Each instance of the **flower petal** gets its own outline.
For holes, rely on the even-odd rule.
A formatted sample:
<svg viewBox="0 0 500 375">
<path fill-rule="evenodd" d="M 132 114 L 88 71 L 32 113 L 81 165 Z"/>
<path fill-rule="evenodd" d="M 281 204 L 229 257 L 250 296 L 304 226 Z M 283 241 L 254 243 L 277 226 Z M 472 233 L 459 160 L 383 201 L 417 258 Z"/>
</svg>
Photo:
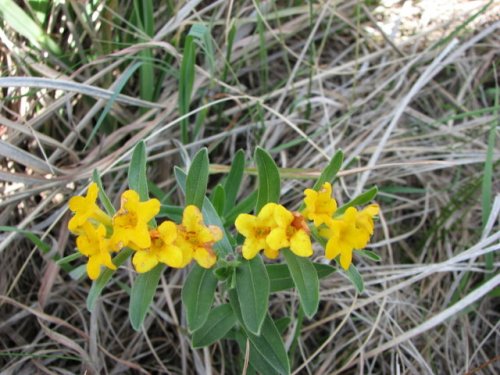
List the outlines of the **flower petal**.
<svg viewBox="0 0 500 375">
<path fill-rule="evenodd" d="M 157 256 L 160 262 L 164 263 L 170 267 L 176 268 L 180 268 L 185 267 L 183 254 L 180 248 L 176 246 L 165 246 L 162 250 L 157 253 Z"/>
<path fill-rule="evenodd" d="M 247 238 L 244 242 L 242 248 L 242 254 L 245 259 L 249 260 L 254 258 L 259 252 L 263 248 L 258 241 L 252 240 L 254 239 Z"/>
<path fill-rule="evenodd" d="M 303 257 L 310 257 L 313 253 L 312 247 L 311 240 L 308 234 L 303 230 L 299 230 L 290 238 L 290 250 L 297 255 Z"/>
<path fill-rule="evenodd" d="M 215 264 L 217 259 L 215 254 L 211 251 L 209 251 L 205 248 L 201 247 L 197 247 L 193 253 L 193 257 L 200 266 L 204 268 L 210 268 Z"/>
<path fill-rule="evenodd" d="M 153 198 L 139 204 L 138 212 L 138 216 L 140 220 L 147 223 L 148 222 L 152 219 L 159 213 L 161 204 L 160 203 L 158 199 Z"/>
<path fill-rule="evenodd" d="M 344 270 L 347 270 L 352 262 L 352 251 L 342 251 L 341 253 L 340 260 L 340 264 Z"/>
<path fill-rule="evenodd" d="M 337 257 L 341 252 L 341 251 L 340 247 L 338 243 L 338 239 L 334 237 L 331 237 L 327 243 L 325 250 L 325 256 L 326 258 L 331 260 Z"/>
<path fill-rule="evenodd" d="M 235 226 L 238 232 L 242 234 L 243 236 L 248 237 L 252 236 L 254 229 L 256 225 L 257 219 L 258 218 L 253 215 L 247 214 L 239 214 L 236 219 L 235 222 Z"/>
<path fill-rule="evenodd" d="M 281 249 L 289 246 L 289 242 L 287 236 L 286 229 L 281 227 L 280 227 L 273 229 L 266 238 L 266 242 L 269 247 L 275 250 Z"/>
<path fill-rule="evenodd" d="M 168 244 L 172 244 L 175 240 L 177 237 L 177 227 L 174 222 L 168 221 L 166 221 L 162 223 L 158 227 L 157 229 L 160 234 L 161 239 L 164 243 Z"/>
<path fill-rule="evenodd" d="M 279 254 L 279 250 L 275 250 L 271 248 L 268 246 L 267 245 L 264 249 L 264 254 L 267 258 L 271 259 L 275 259 L 278 258 Z"/>
<path fill-rule="evenodd" d="M 134 229 L 127 232 L 127 236 L 129 241 L 134 243 L 137 247 L 142 248 L 149 248 L 151 245 L 151 239 L 150 234 L 148 228 L 146 224 L 141 224 L 143 225 L 139 225 Z"/>
<path fill-rule="evenodd" d="M 189 205 L 184 209 L 182 223 L 185 228 L 187 232 L 197 232 L 199 226 L 203 224 L 203 219 L 202 215 L 200 211 L 195 205 Z"/>
<path fill-rule="evenodd" d="M 86 210 L 88 205 L 87 206 L 87 201 L 84 197 L 80 196 L 75 196 L 71 198 L 70 199 L 68 203 L 69 209 L 74 212 L 77 212 Z"/>
<path fill-rule="evenodd" d="M 95 280 L 99 277 L 101 270 L 101 265 L 100 260 L 98 256 L 90 256 L 86 267 L 87 273 L 90 279 Z"/>
<path fill-rule="evenodd" d="M 158 259 L 150 251 L 146 250 L 136 251 L 132 259 L 132 262 L 135 268 L 138 273 L 144 273 L 149 271 L 153 268 L 158 264 Z"/>
<path fill-rule="evenodd" d="M 275 221 L 278 226 L 285 227 L 289 225 L 293 222 L 294 219 L 293 214 L 284 207 L 281 205 L 276 205 L 273 216 Z"/>
</svg>

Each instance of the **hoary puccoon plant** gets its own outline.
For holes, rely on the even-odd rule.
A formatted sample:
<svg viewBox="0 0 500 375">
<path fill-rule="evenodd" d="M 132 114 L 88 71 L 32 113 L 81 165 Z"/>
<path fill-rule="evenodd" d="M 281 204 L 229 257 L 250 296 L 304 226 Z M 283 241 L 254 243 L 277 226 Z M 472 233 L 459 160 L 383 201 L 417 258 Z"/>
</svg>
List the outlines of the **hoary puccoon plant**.
<svg viewBox="0 0 500 375">
<path fill-rule="evenodd" d="M 377 193 L 375 187 L 339 207 L 332 194 L 332 184 L 343 161 L 342 152 L 337 152 L 311 188 L 305 189 L 301 205 L 294 212 L 280 203 L 280 173 L 274 161 L 265 150 L 257 147 L 254 157 L 257 173 L 256 190 L 240 200 L 236 200 L 245 169 L 244 152 L 237 152 L 226 178 L 207 195 L 209 164 L 207 149 L 201 149 L 194 157 L 186 171 L 175 166 L 176 181 L 185 198 L 185 206 L 162 205 L 165 198 L 157 188 L 153 190 L 157 198 L 151 198 L 146 175 L 146 146 L 141 142 L 134 148 L 128 174 L 129 189 L 121 194 L 120 207 L 115 209 L 107 196 L 97 172 L 84 195 L 71 197 L 69 207 L 73 214 L 67 227 L 76 237 L 77 253 L 69 256 L 72 262 L 79 253 L 87 262 L 80 267 L 82 276 L 86 273 L 93 282 L 87 301 L 88 310 L 92 310 L 100 294 L 113 275 L 129 258 L 136 273 L 130 293 L 129 316 L 132 328 L 140 330 L 154 296 L 162 273 L 169 268 L 188 268 L 187 276 L 182 286 L 182 300 L 188 329 L 193 347 L 202 348 L 223 339 L 236 340 L 251 369 L 263 374 L 290 373 L 289 357 L 282 336 L 286 332 L 297 340 L 303 318 L 313 318 L 319 307 L 319 280 L 330 275 L 337 269 L 344 273 L 360 292 L 363 287 L 362 279 L 353 263 L 353 253 L 377 261 L 379 256 L 365 248 L 374 231 L 374 219 L 380 210 L 376 204 L 368 204 Z M 292 317 L 274 317 L 269 310 L 270 294 L 295 288 L 299 299 L 290 301 L 289 312 L 298 312 Z"/>
</svg>

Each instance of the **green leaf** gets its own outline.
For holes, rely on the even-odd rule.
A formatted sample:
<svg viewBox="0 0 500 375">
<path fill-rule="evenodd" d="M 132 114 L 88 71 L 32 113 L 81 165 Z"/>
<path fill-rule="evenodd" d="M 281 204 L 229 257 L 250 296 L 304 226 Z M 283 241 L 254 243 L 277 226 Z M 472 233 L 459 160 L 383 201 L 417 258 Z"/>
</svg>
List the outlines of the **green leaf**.
<svg viewBox="0 0 500 375">
<path fill-rule="evenodd" d="M 196 52 L 194 40 L 192 35 L 188 35 L 185 40 L 182 62 L 181 62 L 179 82 L 179 93 L 178 98 L 180 115 L 183 116 L 187 114 L 189 110 L 195 75 L 195 64 Z M 184 118 L 181 122 L 181 139 L 183 144 L 189 143 L 188 118 Z"/>
<path fill-rule="evenodd" d="M 247 329 L 256 335 L 260 335 L 262 325 L 267 312 L 270 289 L 270 284 L 268 275 L 264 264 L 260 256 L 257 256 L 252 259 L 247 261 L 243 260 L 240 265 L 236 270 L 235 276 L 236 287 L 241 308 L 243 321 Z"/>
<path fill-rule="evenodd" d="M 224 68 L 221 81 L 226 82 L 229 70 L 230 68 L 232 72 L 234 75 L 234 73 L 231 68 L 231 58 L 233 45 L 237 30 L 235 19 L 233 19 L 231 23 L 231 27 L 230 27 L 227 40 L 226 51 L 226 57 L 224 63 Z"/>
<path fill-rule="evenodd" d="M 239 214 L 244 213 L 249 213 L 255 206 L 257 199 L 257 191 L 254 191 L 251 193 L 237 204 L 237 205 L 230 209 L 225 216 L 225 220 L 227 224 L 233 224 Z"/>
<path fill-rule="evenodd" d="M 99 189 L 99 199 L 100 201 L 103 205 L 105 210 L 108 215 L 112 216 L 114 215 L 116 211 L 104 189 L 103 186 L 101 178 L 97 169 L 94 169 L 93 174 L 92 180 L 96 183 Z"/>
<path fill-rule="evenodd" d="M 204 325 L 207 320 L 210 310 L 214 300 L 214 295 L 217 285 L 217 280 L 211 269 L 205 269 L 195 264 L 192 268 L 183 286 L 181 295 L 183 304 L 186 311 L 186 315 L 188 326 L 190 331 L 195 331 Z"/>
<path fill-rule="evenodd" d="M 86 264 L 83 264 L 76 267 L 69 272 L 69 276 L 74 280 L 78 280 L 82 278 L 85 274 L 86 276 Z"/>
<path fill-rule="evenodd" d="M 270 280 L 270 293 L 286 290 L 294 287 L 294 283 L 287 265 L 285 264 L 270 264 L 265 266 Z M 319 279 L 325 278 L 331 274 L 336 271 L 336 268 L 326 264 L 318 263 L 312 263 L 317 273 Z"/>
<path fill-rule="evenodd" d="M 330 161 L 328 165 L 322 171 L 320 176 L 313 186 L 313 189 L 316 190 L 320 189 L 322 185 L 326 182 L 333 182 L 336 176 L 342 165 L 343 161 L 343 152 L 340 150 L 338 150 Z"/>
<path fill-rule="evenodd" d="M 47 34 L 45 32 L 27 13 L 12 0 L 0 0 L 0 17 L 16 31 L 27 39 L 36 47 L 42 50 L 47 50 L 56 55 L 61 55 L 61 50 L 58 44 Z"/>
<path fill-rule="evenodd" d="M 191 164 L 187 175 L 186 184 L 186 205 L 190 205 L 192 204 L 196 206 L 200 209 L 202 209 L 207 187 L 209 171 L 209 165 L 208 152 L 207 148 L 201 148 L 196 154 Z"/>
<path fill-rule="evenodd" d="M 360 206 L 368 203 L 374 199 L 378 192 L 378 190 L 376 186 L 372 187 L 372 188 L 356 197 L 349 202 L 338 208 L 336 212 L 335 211 L 335 216 L 338 216 L 344 213 L 347 209 L 347 208 L 355 206 Z"/>
<path fill-rule="evenodd" d="M 370 250 L 363 249 L 365 250 L 357 250 L 356 253 L 364 257 L 376 262 L 380 262 L 381 261 L 381 257 L 376 253 Z"/>
<path fill-rule="evenodd" d="M 280 375 L 268 361 L 264 357 L 260 355 L 256 348 L 248 338 L 245 331 L 231 331 L 229 334 L 231 339 L 236 340 L 240 348 L 240 366 L 242 370 L 244 357 L 247 351 L 247 345 L 249 345 L 249 360 L 248 362 L 249 366 L 247 370 L 247 374 L 252 375 L 257 375 L 261 374 L 270 375 Z"/>
<path fill-rule="evenodd" d="M 113 270 L 106 268 L 101 273 L 97 280 L 94 281 L 87 297 L 86 303 L 88 311 L 92 312 L 95 307 L 98 298 L 101 294 L 104 288 L 108 283 L 115 270 Z M 115 257 L 113 259 L 113 263 L 118 267 L 122 265 L 129 257 L 133 252 L 131 249 L 125 248 Z"/>
<path fill-rule="evenodd" d="M 238 150 L 235 155 L 233 161 L 232 161 L 230 170 L 224 183 L 224 187 L 226 194 L 226 199 L 225 212 L 228 212 L 230 208 L 234 207 L 238 193 L 240 188 L 244 173 L 245 163 L 245 154 L 243 150 Z"/>
<path fill-rule="evenodd" d="M 214 188 L 212 196 L 212 201 L 214 208 L 218 214 L 218 215 L 222 215 L 224 211 L 225 203 L 225 199 L 226 194 L 222 185 L 219 184 Z"/>
<path fill-rule="evenodd" d="M 218 306 L 211 310 L 206 321 L 202 327 L 193 332 L 192 343 L 193 348 L 201 348 L 210 345 L 223 338 L 236 323 L 237 319 L 229 303 L 227 303 L 222 305 Z"/>
<path fill-rule="evenodd" d="M 165 267 L 164 265 L 160 263 L 150 271 L 138 275 L 133 284 L 131 292 L 129 308 L 129 319 L 134 330 L 139 331 L 155 294 L 161 275 L 161 274 Z"/>
<path fill-rule="evenodd" d="M 75 252 L 75 253 L 69 255 L 61 258 L 56 261 L 56 264 L 59 266 L 63 266 L 61 265 L 67 264 L 73 261 L 82 257 L 84 255 L 79 252 Z"/>
<path fill-rule="evenodd" d="M 242 327 L 251 343 L 251 357 L 253 352 L 255 353 L 272 367 L 274 371 L 278 372 L 280 374 L 290 374 L 290 366 L 288 357 L 281 337 L 273 321 L 267 313 L 262 325 L 262 332 L 260 336 L 251 333 L 246 327 L 244 323 Z M 242 312 L 240 308 L 241 304 L 238 300 L 239 294 L 234 289 L 229 291 L 230 303 L 239 321 L 243 322 Z M 258 370 L 265 374 L 270 373 L 259 369 Z"/>
<path fill-rule="evenodd" d="M 277 329 L 280 333 L 280 335 L 282 335 L 290 325 L 292 321 L 291 317 L 285 316 L 278 319 L 274 322 Z"/>
<path fill-rule="evenodd" d="M 224 228 L 222 221 L 209 199 L 205 197 L 202 210 L 204 221 L 207 224 L 215 225 L 221 228 Z M 214 244 L 213 248 L 219 258 L 224 258 L 228 255 L 233 253 L 234 251 L 233 247 L 229 239 L 229 234 L 224 230 L 224 237 L 219 241 Z M 184 171 L 177 167 L 175 167 L 174 172 L 178 185 L 183 193 L 185 192 L 186 182 L 186 175 Z"/>
<path fill-rule="evenodd" d="M 163 204 L 160 208 L 160 211 L 157 217 L 161 217 L 165 216 L 172 220 L 176 222 L 181 222 L 182 220 L 183 211 L 183 207 Z"/>
<path fill-rule="evenodd" d="M 283 252 L 285 258 L 293 280 L 298 292 L 301 304 L 305 314 L 308 318 L 312 318 L 317 311 L 319 304 L 319 281 L 317 273 L 314 266 L 311 261 L 307 258 L 297 256 L 286 248 Z"/>
<path fill-rule="evenodd" d="M 149 199 L 148 187 L 146 173 L 146 164 L 147 160 L 146 155 L 146 149 L 144 141 L 140 141 L 135 147 L 133 151 L 129 168 L 128 175 L 128 182 L 130 189 L 134 190 L 138 193 L 141 200 L 144 201 Z"/>
<path fill-rule="evenodd" d="M 358 293 L 362 293 L 364 290 L 364 285 L 363 280 L 359 272 L 355 266 L 352 263 L 347 271 L 345 271 L 345 272 L 348 277 L 357 289 Z"/>
<path fill-rule="evenodd" d="M 256 163 L 258 175 L 258 193 L 255 211 L 257 214 L 264 205 L 270 202 L 277 203 L 279 202 L 280 194 L 280 178 L 279 171 L 273 159 L 263 148 L 256 147 L 254 158 Z"/>
</svg>

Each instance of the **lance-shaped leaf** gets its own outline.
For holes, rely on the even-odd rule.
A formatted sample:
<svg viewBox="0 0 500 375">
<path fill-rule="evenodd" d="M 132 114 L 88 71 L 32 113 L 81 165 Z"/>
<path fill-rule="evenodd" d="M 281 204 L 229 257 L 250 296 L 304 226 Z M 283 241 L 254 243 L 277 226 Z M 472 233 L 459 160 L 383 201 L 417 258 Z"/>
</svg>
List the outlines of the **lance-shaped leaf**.
<svg viewBox="0 0 500 375">
<path fill-rule="evenodd" d="M 208 152 L 206 148 L 203 148 L 197 152 L 191 164 L 187 175 L 186 184 L 186 204 L 188 205 L 192 204 L 196 206 L 200 209 L 202 209 L 207 187 L 209 171 L 209 165 Z"/>
<path fill-rule="evenodd" d="M 214 295 L 217 284 L 217 279 L 214 275 L 212 270 L 203 268 L 195 264 L 194 264 L 183 286 L 181 295 L 183 304 L 186 311 L 186 315 L 188 326 L 191 332 L 200 328 L 206 322 L 212 305 L 214 300 Z"/>
<path fill-rule="evenodd" d="M 289 289 L 293 288 L 295 285 L 289 270 L 288 266 L 285 264 L 269 264 L 265 266 L 270 280 L 270 291 L 271 293 Z M 318 263 L 312 263 L 317 273 L 319 279 L 323 279 L 331 274 L 336 271 L 336 268 L 330 265 Z"/>
<path fill-rule="evenodd" d="M 316 313 L 319 305 L 319 279 L 315 268 L 311 261 L 307 258 L 297 256 L 287 249 L 286 248 L 283 252 L 292 278 L 297 289 L 302 307 L 307 317 L 310 318 Z"/>
<path fill-rule="evenodd" d="M 270 288 L 268 275 L 264 263 L 259 255 L 250 260 L 243 260 L 236 270 L 235 276 L 236 288 L 238 293 L 241 310 L 242 318 L 246 328 L 255 335 L 259 335 L 268 307 Z"/>
<path fill-rule="evenodd" d="M 130 189 L 134 190 L 138 193 L 141 200 L 145 200 L 149 199 L 149 193 L 146 174 L 146 150 L 144 141 L 140 141 L 135 147 L 133 151 L 128 173 L 128 182 Z"/>
<path fill-rule="evenodd" d="M 322 171 L 320 176 L 313 186 L 313 190 L 317 190 L 326 182 L 333 182 L 336 176 L 342 165 L 343 161 L 343 152 L 340 150 L 335 153 L 335 154 L 326 167 Z"/>
<path fill-rule="evenodd" d="M 258 213 L 264 205 L 270 202 L 277 203 L 279 202 L 280 194 L 280 178 L 279 171 L 274 161 L 267 151 L 259 147 L 256 148 L 254 158 L 256 163 L 258 175 L 258 193 L 255 211 Z"/>
<path fill-rule="evenodd" d="M 205 196 L 202 211 L 203 217 L 206 224 L 211 224 L 223 228 L 223 223 L 209 199 Z M 213 248 L 219 258 L 225 258 L 229 254 L 234 252 L 233 248 L 229 240 L 228 233 L 224 231 L 224 237 L 219 241 L 214 244 Z M 185 192 L 186 186 L 186 174 L 180 168 L 176 167 L 174 171 L 177 182 L 182 192 Z"/>
<path fill-rule="evenodd" d="M 288 357 L 281 337 L 278 330 L 270 316 L 266 314 L 262 327 L 262 332 L 260 336 L 255 335 L 246 329 L 245 325 L 242 326 L 251 344 L 251 352 L 250 356 L 252 357 L 252 351 L 257 354 L 259 359 L 262 358 L 279 374 L 290 374 L 290 366 Z M 241 323 L 243 321 L 242 314 L 240 307 L 239 296 L 239 292 L 233 289 L 229 293 L 231 306 L 237 317 Z"/>
<path fill-rule="evenodd" d="M 137 331 L 139 331 L 147 313 L 156 291 L 160 278 L 161 274 L 165 267 L 163 264 L 159 264 L 150 271 L 145 273 L 139 274 L 132 285 L 129 308 L 129 319 L 133 328 Z"/>
<path fill-rule="evenodd" d="M 193 348 L 199 348 L 210 345 L 223 338 L 236 323 L 237 321 L 236 315 L 234 314 L 233 310 L 229 304 L 223 304 L 212 309 L 208 315 L 206 322 L 200 328 L 193 332 L 192 343 Z"/>
</svg>

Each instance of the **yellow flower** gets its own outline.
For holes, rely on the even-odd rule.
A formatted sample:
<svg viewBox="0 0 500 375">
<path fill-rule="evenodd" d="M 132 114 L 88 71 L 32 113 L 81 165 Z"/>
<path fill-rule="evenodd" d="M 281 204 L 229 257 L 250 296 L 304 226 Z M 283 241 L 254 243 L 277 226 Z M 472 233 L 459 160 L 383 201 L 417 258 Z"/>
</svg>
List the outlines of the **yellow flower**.
<svg viewBox="0 0 500 375">
<path fill-rule="evenodd" d="M 340 255 L 340 264 L 343 269 L 347 270 L 352 262 L 352 256 L 353 250 L 363 249 L 368 243 L 373 232 L 374 225 L 373 218 L 378 213 L 379 209 L 377 205 L 371 205 L 359 212 L 356 208 L 352 207 L 348 208 L 340 218 L 332 219 L 326 222 L 327 228 L 320 229 L 320 235 L 328 240 L 325 251 L 326 258 L 333 259 Z"/>
<path fill-rule="evenodd" d="M 219 227 L 211 225 L 207 226 L 204 224 L 202 215 L 199 209 L 193 205 L 188 205 L 184 210 L 183 215 L 182 224 L 178 226 L 178 235 L 175 244 L 181 249 L 183 257 L 181 267 L 185 266 L 194 258 L 199 265 L 204 268 L 211 268 L 215 263 L 217 258 L 212 248 L 214 243 L 222 239 L 223 235 L 222 231 Z"/>
<path fill-rule="evenodd" d="M 332 198 L 332 187 L 330 183 L 326 182 L 322 186 L 320 190 L 316 191 L 312 189 L 306 189 L 304 192 L 305 196 L 304 201 L 306 207 L 303 212 L 303 215 L 309 220 L 313 220 L 316 227 L 318 227 L 322 224 L 330 220 L 337 208 L 337 204 L 334 198 Z"/>
<path fill-rule="evenodd" d="M 153 229 L 149 231 L 151 242 L 151 248 L 139 249 L 132 247 L 136 252 L 132 258 L 132 262 L 137 272 L 142 273 L 147 272 L 156 266 L 160 262 L 175 268 L 182 268 L 187 264 L 180 248 L 174 245 L 174 243 L 177 238 L 177 226 L 172 221 L 164 221 L 157 229 Z"/>
<path fill-rule="evenodd" d="M 277 258 L 279 254 L 278 249 L 280 248 L 272 248 L 267 242 L 267 238 L 273 229 L 277 227 L 276 218 L 280 221 L 287 218 L 279 213 L 275 216 L 275 212 L 278 205 L 274 203 L 268 203 L 261 209 L 257 216 L 246 214 L 241 214 L 236 218 L 235 225 L 237 231 L 246 237 L 242 247 L 242 254 L 244 258 L 249 260 L 253 258 L 263 249 L 265 256 L 271 259 Z M 284 221 L 280 224 L 286 225 Z"/>
<path fill-rule="evenodd" d="M 90 222 L 85 222 L 81 227 L 81 234 L 77 237 L 76 242 L 78 250 L 84 255 L 88 257 L 88 262 L 86 267 L 89 278 L 93 280 L 97 279 L 101 271 L 101 266 L 105 266 L 110 269 L 115 270 L 116 266 L 112 262 L 110 252 L 109 239 L 106 238 L 106 229 L 103 224 L 99 224 L 96 229 Z"/>
<path fill-rule="evenodd" d="M 373 233 L 374 228 L 373 217 L 379 214 L 379 206 L 375 203 L 364 208 L 358 215 L 356 221 L 356 225 L 359 229 L 367 232 L 371 236 Z"/>
<path fill-rule="evenodd" d="M 312 246 L 309 234 L 309 230 L 303 216 L 297 212 L 291 212 L 287 210 L 282 206 L 279 206 L 275 212 L 275 216 L 279 216 L 281 218 L 282 224 L 273 229 L 267 237 L 267 244 L 274 250 L 278 250 L 284 248 L 290 248 L 291 251 L 297 255 L 303 257 L 307 257 L 313 254 Z"/>
<path fill-rule="evenodd" d="M 96 183 L 91 183 L 88 189 L 86 196 L 78 196 L 72 197 L 69 201 L 69 209 L 74 212 L 74 216 L 70 220 L 68 224 L 68 229 L 74 233 L 78 233 L 83 225 L 88 219 L 93 219 L 107 226 L 111 226 L 111 218 L 97 206 L 96 201 L 98 194 L 98 187 Z"/>
<path fill-rule="evenodd" d="M 271 259 L 275 259 L 279 254 L 279 249 L 289 247 L 296 254 L 300 256 L 308 256 L 312 255 L 312 247 L 307 226 L 300 214 L 291 212 L 281 205 L 274 203 L 267 203 L 256 216 L 247 214 L 240 214 L 237 218 L 235 222 L 236 229 L 246 238 L 242 247 L 242 254 L 245 259 L 251 259 L 257 255 L 259 251 L 264 250 L 265 256 Z"/>
<path fill-rule="evenodd" d="M 151 247 L 151 240 L 149 232 L 148 223 L 160 211 L 160 202 L 156 199 L 150 199 L 144 202 L 140 202 L 139 194 L 133 190 L 127 190 L 122 194 L 121 201 L 121 207 L 116 213 L 113 218 L 113 234 L 111 238 L 113 249 L 117 250 L 130 244 L 138 248 L 144 249 Z"/>
</svg>

